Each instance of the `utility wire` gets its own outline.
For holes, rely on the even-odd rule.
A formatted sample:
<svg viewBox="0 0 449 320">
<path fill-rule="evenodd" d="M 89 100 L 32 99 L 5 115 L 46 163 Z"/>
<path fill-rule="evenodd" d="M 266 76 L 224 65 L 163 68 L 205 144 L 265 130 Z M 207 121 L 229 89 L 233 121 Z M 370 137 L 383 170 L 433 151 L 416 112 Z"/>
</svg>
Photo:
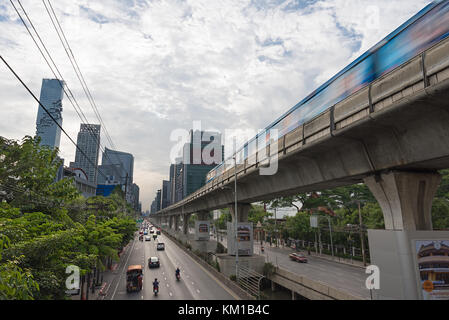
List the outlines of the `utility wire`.
<svg viewBox="0 0 449 320">
<path fill-rule="evenodd" d="M 65 83 L 64 77 L 62 75 L 53 60 L 46 47 L 23 7 L 19 0 L 18 1 L 31 26 L 35 32 L 39 39 L 43 47 L 53 64 L 63 82 L 59 81 L 61 87 L 80 118 L 83 123 L 84 122 L 80 113 L 81 112 L 86 120 L 87 121 L 82 111 L 68 86 L 67 85 L 67 89 L 70 93 L 70 96 L 65 89 L 63 83 Z M 56 78 L 58 77 L 35 39 L 26 23 L 14 3 L 10 0 L 11 3 L 22 22 L 32 39 L 45 61 Z M 7 65 L 10 69 L 22 83 L 24 86 L 24 84 L 21 80 L 9 66 L 3 58 L 2 59 Z M 58 126 L 62 128 L 50 114 L 49 114 L 51 118 Z M 98 170 L 103 176 L 107 178 L 107 176 L 99 170 Z M 75 142 L 66 134 L 73 143 Z M 88 161 L 92 163 L 90 159 L 85 156 L 88 160 Z M 75 104 L 77 105 L 80 110 L 79 112 Z M 39 100 L 37 100 L 41 106 L 42 105 Z M 72 95 L 75 105 L 71 98 Z M 33 96 L 36 99 L 34 95 L 28 90 Z M 78 149 L 80 150 L 77 145 L 75 144 Z M 84 156 L 85 154 L 83 151 L 82 153 Z M 97 167 L 95 164 L 94 166 L 96 169 Z M 45 109 L 47 113 L 49 112 Z"/>
<path fill-rule="evenodd" d="M 97 118 L 103 126 L 107 138 L 113 148 L 115 149 L 115 146 L 109 134 L 100 114 L 93 98 L 83 76 L 75 57 L 68 41 L 56 15 L 51 4 L 49 0 L 48 1 L 49 6 L 51 10 L 61 33 L 61 36 L 47 7 L 44 0 L 42 0 L 46 10 L 51 20 L 53 26 L 61 42 L 76 74 L 79 80 L 95 114 Z M 62 34 L 63 40 L 61 37 Z"/>
<path fill-rule="evenodd" d="M 106 126 L 103 120 L 93 97 L 86 82 L 72 50 L 63 30 L 56 15 L 50 0 L 48 0 L 48 4 L 50 8 L 56 22 L 59 28 L 59 31 L 54 22 L 52 15 L 48 9 L 46 4 L 44 0 L 42 1 L 49 16 L 53 26 L 74 70 L 86 96 L 97 118 L 102 125 L 104 129 L 105 134 L 111 146 L 115 150 L 117 150 L 110 136 Z M 116 153 L 115 155 L 116 160 L 126 169 L 125 165 L 123 163 Z M 104 149 L 104 153 L 113 166 L 114 163 L 109 157 Z M 115 171 L 120 174 L 122 173 L 118 172 L 116 167 L 114 166 Z M 128 184 L 128 180 L 125 181 L 126 185 Z M 120 177 L 121 180 L 124 177 Z"/>
<path fill-rule="evenodd" d="M 47 109 L 39 100 L 18 75 L 6 61 L 0 54 L 0 58 L 8 68 L 19 81 L 25 88 L 29 93 L 43 109 L 55 123 L 74 145 L 75 145 L 76 149 L 80 151 L 92 165 L 96 166 L 95 165 L 90 159 L 84 152 L 74 141 L 70 136 L 64 129 L 51 114 Z"/>
<path fill-rule="evenodd" d="M 78 103 L 72 92 L 68 86 L 57 66 L 47 49 L 40 36 L 33 24 L 26 11 L 19 0 L 17 0 L 28 21 L 36 34 L 44 49 L 54 66 L 59 76 L 66 85 L 70 95 L 66 91 L 63 84 L 60 84 L 66 95 L 79 117 L 82 123 L 89 124 L 89 122 L 87 118 Z M 58 77 L 39 46 L 35 39 L 21 15 L 16 7 L 12 1 L 10 1 L 26 29 L 46 62 L 52 72 L 57 79 Z M 102 147 L 93 129 L 87 126 L 87 130 L 91 133 L 91 135 L 97 142 L 101 151 L 105 152 Z M 93 165 L 98 171 L 101 174 L 107 179 L 108 177 L 102 172 L 98 169 L 98 165 Z M 88 160 L 92 165 L 92 162 L 89 158 Z M 106 153 L 106 157 L 109 158 L 107 154 Z M 72 102 L 75 101 L 75 104 Z M 77 109 L 78 106 L 79 112 Z"/>
<path fill-rule="evenodd" d="M 86 82 L 72 50 L 59 21 L 56 15 L 50 0 L 48 0 L 48 4 L 52 13 L 53 13 L 53 18 L 44 0 L 42 1 L 49 17 L 61 43 L 74 70 L 93 111 L 102 126 L 103 126 L 105 134 L 112 148 L 116 150 L 115 144 L 113 142 L 110 136 L 106 126 L 103 120 L 93 97 Z M 119 157 L 115 155 L 116 159 L 126 170 L 125 166 Z M 105 150 L 102 150 L 110 162 L 114 164 L 112 160 L 109 157 Z M 114 165 L 114 169 L 118 170 L 117 169 Z M 128 184 L 128 181 L 125 182 Z M 56 23 L 58 26 L 57 28 Z"/>
</svg>

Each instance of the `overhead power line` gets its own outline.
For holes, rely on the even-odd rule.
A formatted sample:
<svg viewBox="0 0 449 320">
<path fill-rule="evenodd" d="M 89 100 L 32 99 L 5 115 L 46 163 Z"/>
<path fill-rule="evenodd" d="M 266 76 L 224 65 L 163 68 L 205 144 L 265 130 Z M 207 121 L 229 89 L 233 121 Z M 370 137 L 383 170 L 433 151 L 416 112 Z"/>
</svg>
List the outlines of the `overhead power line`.
<svg viewBox="0 0 449 320">
<path fill-rule="evenodd" d="M 20 77 L 12 68 L 3 57 L 0 54 L 0 58 L 3 62 L 13 74 L 25 88 L 29 93 L 43 109 L 48 115 L 68 138 L 76 148 L 77 150 L 81 152 L 91 164 L 95 166 L 91 160 L 90 159 L 84 152 L 74 141 L 70 136 L 64 129 L 57 121 L 47 109 L 39 100 L 23 81 Z"/>
<path fill-rule="evenodd" d="M 100 113 L 99 112 L 97 106 L 81 71 L 72 50 L 63 30 L 55 13 L 51 4 L 50 0 L 48 0 L 48 3 L 55 20 L 59 28 L 59 31 L 56 26 L 50 13 L 44 0 L 42 1 L 49 16 L 53 26 L 69 59 L 74 70 L 79 80 L 86 95 L 97 118 L 100 122 L 105 130 L 105 134 L 111 146 L 115 149 L 115 146 L 108 132 Z"/>
<path fill-rule="evenodd" d="M 43 3 L 48 15 L 61 43 L 82 87 L 85 94 L 91 106 L 94 113 L 102 126 L 103 126 L 106 137 L 110 144 L 113 149 L 117 150 L 110 136 L 106 126 L 102 118 L 94 99 L 77 62 L 75 56 L 66 36 L 56 15 L 50 0 L 47 0 L 50 11 L 48 8 L 44 0 L 42 0 L 42 4 Z M 115 155 L 119 163 L 125 168 L 125 166 L 119 157 Z M 105 150 L 102 150 L 105 154 L 112 164 L 114 163 L 109 157 Z M 52 15 L 50 12 L 51 9 Z M 128 181 L 125 182 L 128 184 Z"/>
<path fill-rule="evenodd" d="M 21 4 L 20 0 L 17 0 L 20 6 L 32 28 L 36 34 L 43 48 L 56 69 L 56 72 L 53 69 L 45 55 L 25 22 L 14 3 L 10 0 L 11 3 L 22 22 L 36 46 L 55 77 L 56 78 L 60 78 L 65 84 L 67 88 L 67 91 L 65 90 L 64 85 L 60 83 L 63 90 L 80 119 L 82 123 L 88 124 L 89 122 L 87 118 L 81 108 L 67 83 L 58 68 L 52 57 L 35 27 L 22 4 Z M 91 135 L 97 142 L 101 151 L 104 153 L 105 152 L 93 129 L 88 126 L 87 129 Z M 99 170 L 97 165 L 93 165 L 106 179 L 108 177 L 100 170 Z M 88 159 L 91 164 L 93 162 L 89 159 Z M 118 169 L 114 167 L 115 171 Z M 105 156 L 109 159 L 108 155 Z M 58 75 L 56 75 L 57 71 Z"/>
</svg>

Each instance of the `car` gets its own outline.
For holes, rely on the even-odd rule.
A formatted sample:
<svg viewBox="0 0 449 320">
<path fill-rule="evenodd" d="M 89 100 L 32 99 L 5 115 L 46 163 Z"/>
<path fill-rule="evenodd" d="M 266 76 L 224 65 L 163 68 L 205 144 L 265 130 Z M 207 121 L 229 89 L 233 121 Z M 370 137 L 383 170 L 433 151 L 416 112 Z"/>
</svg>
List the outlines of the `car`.
<svg viewBox="0 0 449 320">
<path fill-rule="evenodd" d="M 149 268 L 156 268 L 160 267 L 160 262 L 158 257 L 154 256 L 148 259 L 148 264 Z"/>
<path fill-rule="evenodd" d="M 153 228 L 152 230 L 151 228 L 150 233 L 153 234 L 154 232 Z"/>
<path fill-rule="evenodd" d="M 141 236 L 143 234 L 143 230 L 140 230 L 139 233 Z"/>
<path fill-rule="evenodd" d="M 304 263 L 307 263 L 307 259 L 305 255 L 302 253 L 292 253 L 290 254 L 289 255 L 290 259 L 293 261 Z"/>
<path fill-rule="evenodd" d="M 156 233 L 157 235 L 161 235 L 161 231 L 159 230 L 157 230 Z"/>
<path fill-rule="evenodd" d="M 144 234 L 144 235 L 148 235 L 148 233 L 145 229 Z"/>
<path fill-rule="evenodd" d="M 145 237 L 145 241 L 151 241 L 151 237 L 148 235 L 146 236 Z"/>
<path fill-rule="evenodd" d="M 157 250 L 165 250 L 165 244 L 161 242 L 157 244 Z"/>
</svg>

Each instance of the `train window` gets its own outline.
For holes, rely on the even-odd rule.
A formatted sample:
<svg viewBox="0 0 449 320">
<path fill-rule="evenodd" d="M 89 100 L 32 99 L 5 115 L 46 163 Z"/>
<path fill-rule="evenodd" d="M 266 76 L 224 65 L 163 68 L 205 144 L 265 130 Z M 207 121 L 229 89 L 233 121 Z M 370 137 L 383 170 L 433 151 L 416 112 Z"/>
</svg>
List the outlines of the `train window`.
<svg viewBox="0 0 449 320">
<path fill-rule="evenodd" d="M 257 148 L 256 150 L 257 144 L 257 143 L 256 139 L 254 139 L 248 143 L 248 158 L 250 158 L 256 154 Z M 255 164 L 255 159 L 251 159 L 251 163 L 249 164 Z"/>
</svg>

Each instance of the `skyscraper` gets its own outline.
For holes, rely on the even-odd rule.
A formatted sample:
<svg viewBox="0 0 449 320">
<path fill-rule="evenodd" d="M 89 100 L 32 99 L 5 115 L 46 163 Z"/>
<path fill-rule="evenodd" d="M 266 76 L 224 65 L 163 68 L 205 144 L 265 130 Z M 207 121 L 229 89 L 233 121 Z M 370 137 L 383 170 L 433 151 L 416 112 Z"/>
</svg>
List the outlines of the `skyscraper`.
<svg viewBox="0 0 449 320">
<path fill-rule="evenodd" d="M 76 151 L 75 161 L 70 164 L 70 168 L 79 168 L 83 169 L 87 176 L 89 181 L 97 185 L 98 165 L 98 161 L 100 142 L 100 134 L 101 126 L 93 124 L 81 124 L 80 129 L 77 138 L 77 143 L 78 147 Z M 82 152 L 79 150 L 80 148 Z"/>
<path fill-rule="evenodd" d="M 163 209 L 169 206 L 170 204 L 170 182 L 166 180 L 163 180 L 161 191 L 161 209 Z"/>
<path fill-rule="evenodd" d="M 40 97 L 40 101 L 42 104 L 49 112 L 58 124 L 62 126 L 62 110 L 63 88 L 64 82 L 57 79 L 43 79 L 42 82 Z M 59 148 L 61 134 L 61 130 L 40 105 L 39 104 L 36 125 L 36 135 L 41 138 L 41 145 L 48 146 L 54 148 Z"/>
<path fill-rule="evenodd" d="M 114 165 L 116 167 L 112 173 L 116 180 L 119 180 L 121 184 L 126 186 L 126 198 L 128 202 L 131 202 L 131 187 L 133 182 L 133 178 L 134 158 L 132 154 L 124 152 L 108 149 L 106 147 L 102 157 L 102 165 L 101 167 Z M 125 178 L 128 177 L 128 179 Z"/>
<path fill-rule="evenodd" d="M 224 160 L 224 148 L 221 142 L 221 134 L 217 132 L 197 131 L 190 130 L 190 142 L 184 145 L 183 152 L 182 169 L 180 169 L 181 177 L 179 179 L 182 184 L 182 199 L 200 188 L 205 184 L 205 180 L 207 173 L 222 161 Z M 204 153 L 210 157 L 210 159 L 204 159 Z M 205 160 L 212 160 L 212 163 L 209 163 Z"/>
</svg>

